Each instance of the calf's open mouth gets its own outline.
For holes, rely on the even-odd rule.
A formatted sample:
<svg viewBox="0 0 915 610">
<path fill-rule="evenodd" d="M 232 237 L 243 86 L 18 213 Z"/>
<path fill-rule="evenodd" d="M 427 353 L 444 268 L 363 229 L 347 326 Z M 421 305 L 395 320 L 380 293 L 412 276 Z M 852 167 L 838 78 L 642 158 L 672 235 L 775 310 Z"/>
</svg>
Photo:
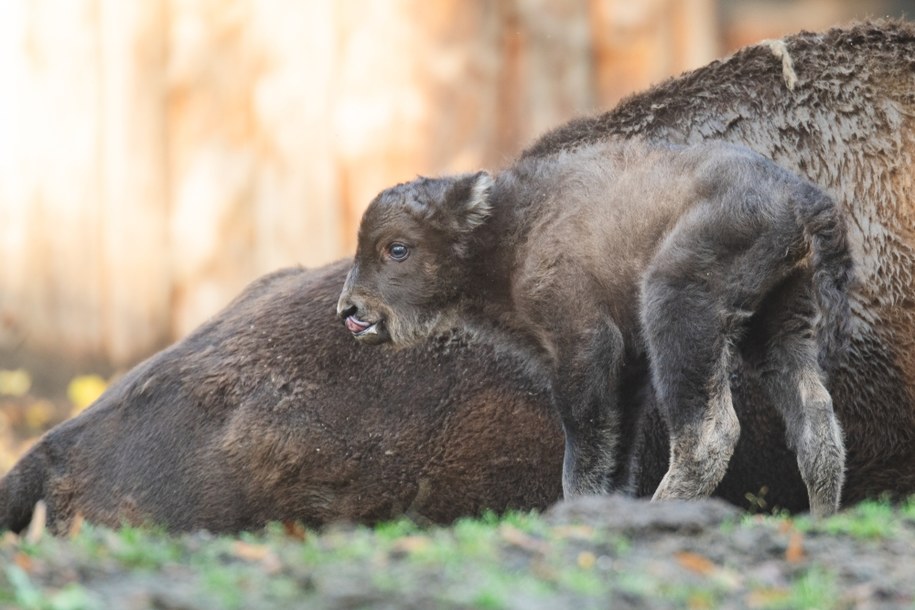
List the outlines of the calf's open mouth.
<svg viewBox="0 0 915 610">
<path fill-rule="evenodd" d="M 356 337 L 378 334 L 381 321 L 373 322 L 364 321 L 358 318 L 354 315 L 348 315 L 344 322 L 347 329 Z"/>
</svg>

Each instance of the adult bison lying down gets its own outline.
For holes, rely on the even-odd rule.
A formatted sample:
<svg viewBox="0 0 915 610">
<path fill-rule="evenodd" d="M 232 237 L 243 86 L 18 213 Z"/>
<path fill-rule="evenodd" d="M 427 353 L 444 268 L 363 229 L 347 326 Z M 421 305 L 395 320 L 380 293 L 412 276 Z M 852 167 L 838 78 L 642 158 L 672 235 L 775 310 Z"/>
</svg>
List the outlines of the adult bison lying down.
<svg viewBox="0 0 915 610">
<path fill-rule="evenodd" d="M 18 528 L 28 521 L 35 499 L 46 498 L 52 522 L 61 530 L 76 511 L 98 522 L 151 519 L 178 530 L 200 526 L 222 531 L 256 526 L 268 519 L 299 519 L 314 524 L 341 517 L 369 521 L 405 511 L 443 521 L 484 507 L 538 507 L 560 495 L 562 440 L 558 425 L 545 415 L 547 399 L 536 379 L 524 379 L 509 356 L 495 356 L 485 348 L 438 341 L 409 350 L 359 347 L 332 316 L 346 267 L 338 265 L 316 272 L 288 271 L 260 280 L 223 313 L 187 339 L 131 371 L 84 414 L 50 432 L 0 484 L 0 526 Z M 541 138 L 523 156 L 537 157 L 612 137 L 641 136 L 649 141 L 681 143 L 718 139 L 748 146 L 824 189 L 845 213 L 857 281 L 850 289 L 849 346 L 828 364 L 828 388 L 844 435 L 846 470 L 843 499 L 847 503 L 884 492 L 915 493 L 915 205 L 912 194 L 915 30 L 902 23 L 881 23 L 791 37 L 780 43 L 756 46 L 631 98 L 607 114 L 572 122 Z M 766 373 L 752 347 L 765 345 L 770 335 L 762 325 L 731 364 L 730 387 L 741 434 L 725 475 L 713 493 L 745 506 L 745 494 L 764 495 L 769 505 L 805 510 L 808 495 L 776 407 L 763 398 Z M 637 427 L 625 431 L 626 449 L 615 458 L 631 472 L 632 493 L 652 495 L 668 468 L 668 437 L 646 379 L 632 379 L 625 386 L 632 404 L 640 405 Z"/>
<path fill-rule="evenodd" d="M 525 378 L 511 359 L 453 341 L 442 341 L 387 355 L 384 362 L 357 347 L 334 319 L 334 307 L 347 267 L 340 263 L 315 271 L 288 269 L 260 278 L 223 311 L 184 340 L 137 366 L 81 415 L 51 430 L 0 483 L 0 525 L 16 530 L 28 523 L 35 500 L 45 499 L 52 529 L 62 531 L 76 512 L 97 523 L 156 522 L 178 531 L 196 528 L 225 531 L 255 528 L 270 520 L 300 520 L 314 525 L 341 519 L 369 522 L 410 514 L 442 523 L 484 509 L 544 507 L 560 496 L 561 433 L 547 407 L 543 388 Z"/>
</svg>

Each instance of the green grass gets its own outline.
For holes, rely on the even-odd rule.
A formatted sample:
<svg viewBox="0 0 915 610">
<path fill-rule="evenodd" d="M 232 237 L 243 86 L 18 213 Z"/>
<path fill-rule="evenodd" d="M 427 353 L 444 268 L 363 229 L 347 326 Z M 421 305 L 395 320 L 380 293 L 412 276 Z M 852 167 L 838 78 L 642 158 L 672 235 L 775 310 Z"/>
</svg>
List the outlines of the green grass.
<svg viewBox="0 0 915 610">
<path fill-rule="evenodd" d="M 895 536 L 899 524 L 895 516 L 896 510 L 886 502 L 867 501 L 861 503 L 849 510 L 834 516 L 827 520 L 821 527 L 823 531 L 833 535 L 844 534 L 863 539 L 874 539 L 891 538 Z"/>
<path fill-rule="evenodd" d="M 818 521 L 808 516 L 794 518 L 786 514 L 775 515 L 772 519 L 776 522 L 791 522 L 799 530 L 806 533 L 818 532 L 836 536 L 844 535 L 863 540 L 876 540 L 892 538 L 896 535 L 903 519 L 915 519 L 915 509 L 911 500 L 896 508 L 887 501 L 868 500 L 860 503 L 826 519 Z"/>
<path fill-rule="evenodd" d="M 792 583 L 789 597 L 785 600 L 784 608 L 803 610 L 814 610 L 832 608 L 837 607 L 839 596 L 836 575 L 830 571 L 818 568 L 807 571 Z"/>
<path fill-rule="evenodd" d="M 539 607 L 606 607 L 613 599 L 624 598 L 631 604 L 678 608 L 714 608 L 725 604 L 769 608 L 840 608 L 843 583 L 830 563 L 811 556 L 793 565 L 782 550 L 792 531 L 806 537 L 831 537 L 855 548 L 905 536 L 911 541 L 915 523 L 914 501 L 895 507 L 886 502 L 866 502 L 823 521 L 785 515 L 748 517 L 727 522 L 709 533 L 720 547 L 746 529 L 775 545 L 766 560 L 784 567 L 786 581 L 776 586 L 759 584 L 744 576 L 742 565 L 754 566 L 752 560 L 737 553 L 725 559 L 706 559 L 702 545 L 691 551 L 692 535 L 681 536 L 692 562 L 677 558 L 677 553 L 660 556 L 639 537 L 601 527 L 550 524 L 535 513 L 487 514 L 478 519 L 461 519 L 449 527 L 421 527 L 404 519 L 369 527 L 334 527 L 293 537 L 279 524 L 236 537 L 199 534 L 173 537 L 158 529 L 126 527 L 116 530 L 86 526 L 72 539 L 43 538 L 34 544 L 7 535 L 0 543 L 0 609 L 77 610 L 107 607 L 126 590 L 139 595 L 136 607 L 224 608 L 365 607 L 399 604 L 427 607 L 467 607 L 487 609 Z M 668 534 L 655 534 L 656 542 Z"/>
</svg>

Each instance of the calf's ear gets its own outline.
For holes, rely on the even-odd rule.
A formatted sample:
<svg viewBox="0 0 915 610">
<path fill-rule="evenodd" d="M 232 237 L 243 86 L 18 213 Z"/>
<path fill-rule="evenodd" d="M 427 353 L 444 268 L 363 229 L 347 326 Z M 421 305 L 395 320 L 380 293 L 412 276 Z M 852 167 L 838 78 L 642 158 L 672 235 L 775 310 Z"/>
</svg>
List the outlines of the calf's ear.
<svg viewBox="0 0 915 610">
<path fill-rule="evenodd" d="M 445 196 L 444 211 L 450 218 L 449 226 L 459 233 L 469 233 L 484 223 L 491 213 L 490 195 L 494 181 L 492 175 L 485 171 L 475 173 L 457 178 L 449 188 Z"/>
</svg>

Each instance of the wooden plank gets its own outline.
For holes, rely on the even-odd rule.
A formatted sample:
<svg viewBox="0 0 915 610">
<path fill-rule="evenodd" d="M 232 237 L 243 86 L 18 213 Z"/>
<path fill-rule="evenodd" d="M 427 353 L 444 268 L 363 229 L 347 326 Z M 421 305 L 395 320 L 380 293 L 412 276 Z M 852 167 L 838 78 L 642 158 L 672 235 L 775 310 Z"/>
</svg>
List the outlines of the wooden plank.
<svg viewBox="0 0 915 610">
<path fill-rule="evenodd" d="M 120 364 L 130 363 L 169 339 L 183 335 L 222 306 L 256 275 L 290 264 L 316 265 L 353 252 L 358 218 L 379 189 L 413 177 L 500 167 L 536 136 L 572 116 L 609 106 L 623 95 L 707 60 L 717 51 L 713 0 L 591 0 L 586 3 L 559 3 L 546 0 L 440 0 L 342 0 L 338 2 L 177 0 L 72 0 L 67 2 L 11 0 L 0 3 L 0 176 L 0 351 L 26 337 L 28 350 L 64 350 L 76 358 L 102 357 Z"/>
<path fill-rule="evenodd" d="M 105 354 L 116 366 L 131 363 L 162 346 L 170 339 L 171 258 L 169 254 L 165 104 L 165 56 L 166 8 L 164 0 L 144 0 L 140 2 L 101 0 L 101 69 L 104 76 L 101 85 L 101 123 L 99 127 L 102 184 L 100 221 L 104 262 L 103 306 Z"/>
<path fill-rule="evenodd" d="M 294 0 L 273 0 L 252 5 L 251 19 L 247 24 L 249 51 L 258 54 L 258 69 L 251 83 L 251 110 L 256 128 L 253 144 L 258 147 L 250 200 L 254 217 L 256 272 L 261 273 L 292 264 L 318 265 L 347 254 L 340 235 L 341 209 L 337 204 L 338 190 L 332 118 L 334 105 L 334 84 L 338 38 L 334 2 L 301 2 Z"/>
<path fill-rule="evenodd" d="M 673 44 L 671 70 L 671 76 L 689 70 L 701 67 L 722 54 L 720 31 L 718 20 L 718 3 L 714 0 L 679 0 L 670 2 L 669 15 L 671 22 Z"/>
<path fill-rule="evenodd" d="M 348 248 L 354 247 L 355 226 L 362 211 L 380 189 L 421 174 L 428 175 L 501 167 L 537 134 L 573 115 L 593 108 L 586 7 L 533 0 L 501 3 L 456 1 L 430 3 L 417 0 L 367 3 L 351 0 L 340 3 L 341 48 L 337 76 L 335 121 Z"/>
<path fill-rule="evenodd" d="M 588 3 L 559 3 L 548 0 L 521 0 L 501 4 L 500 27 L 505 41 L 500 53 L 503 63 L 501 78 L 495 83 L 501 100 L 499 122 L 511 128 L 498 142 L 499 155 L 515 155 L 541 134 L 573 117 L 594 111 L 597 103 L 592 77 L 593 62 Z"/>
<path fill-rule="evenodd" d="M 28 208 L 24 203 L 27 198 L 26 190 L 20 177 L 23 173 L 21 149 L 25 136 L 22 118 L 25 101 L 22 93 L 17 93 L 15 89 L 22 89 L 28 77 L 28 65 L 24 60 L 26 48 L 27 28 L 24 3 L 0 3 L 0 352 L 11 354 L 20 348 L 23 340 L 20 314 L 28 232 Z"/>
<path fill-rule="evenodd" d="M 61 3 L 43 0 L 23 1 L 0 3 L 3 42 L 0 80 L 8 89 L 0 94 L 4 101 L 0 160 L 0 220 L 6 227 L 0 235 L 0 282 L 3 314 L 21 332 L 23 350 L 64 353 L 74 358 L 97 356 L 101 351 L 101 256 L 98 231 L 100 194 L 97 133 L 99 121 L 99 83 L 98 8 L 96 0 L 77 0 Z"/>
<path fill-rule="evenodd" d="M 427 129 L 435 124 L 436 100 L 431 98 L 437 82 L 460 68 L 441 66 L 441 47 L 436 48 L 433 38 L 426 40 L 429 10 L 424 2 L 385 0 L 366 3 L 359 0 L 342 0 L 338 4 L 337 26 L 341 33 L 334 85 L 335 111 L 331 114 L 336 137 L 335 147 L 346 225 L 340 233 L 350 251 L 355 247 L 356 225 L 363 210 L 379 190 L 394 183 L 413 178 L 419 173 L 434 174 L 443 171 L 441 159 L 431 159 L 429 141 L 436 135 Z M 423 65 L 434 66 L 446 76 L 437 76 L 431 81 L 424 79 Z M 451 14 L 454 10 L 446 3 L 436 3 L 436 9 Z M 466 83 L 467 87 L 480 91 L 476 83 Z"/>
<path fill-rule="evenodd" d="M 246 31 L 254 13 L 250 2 L 214 2 L 207 0 L 169 0 L 166 122 L 168 127 L 167 155 L 170 190 L 168 226 L 172 277 L 172 337 L 180 337 L 223 306 L 245 283 L 257 275 L 255 251 L 255 218 L 251 203 L 259 146 L 252 106 L 253 94 L 260 58 Z"/>
<path fill-rule="evenodd" d="M 719 53 L 716 3 L 712 0 L 647 0 L 637 3 L 624 0 L 591 0 L 591 34 L 595 60 L 594 77 L 601 105 L 608 108 L 626 96 L 685 70 L 697 67 L 715 58 Z"/>
</svg>

